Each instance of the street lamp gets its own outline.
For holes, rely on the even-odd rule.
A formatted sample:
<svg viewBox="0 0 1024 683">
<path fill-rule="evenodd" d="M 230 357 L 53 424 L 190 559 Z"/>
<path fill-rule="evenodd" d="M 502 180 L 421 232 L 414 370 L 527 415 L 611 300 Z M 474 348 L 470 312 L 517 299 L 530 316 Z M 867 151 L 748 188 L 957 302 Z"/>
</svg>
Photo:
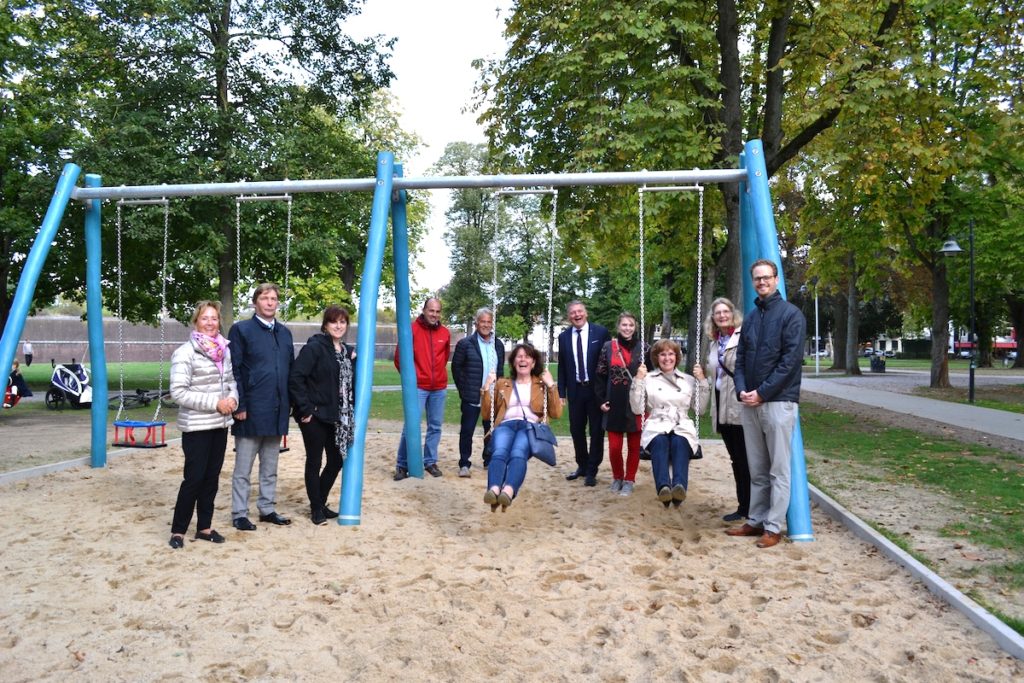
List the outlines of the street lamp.
<svg viewBox="0 0 1024 683">
<path fill-rule="evenodd" d="M 969 373 L 969 403 L 975 403 L 975 373 L 977 348 L 975 324 L 974 257 L 974 221 L 972 218 L 969 222 L 969 281 L 970 315 L 969 341 L 971 341 Z M 955 239 L 948 239 L 938 252 L 947 255 L 956 255 L 964 252 Z"/>
</svg>

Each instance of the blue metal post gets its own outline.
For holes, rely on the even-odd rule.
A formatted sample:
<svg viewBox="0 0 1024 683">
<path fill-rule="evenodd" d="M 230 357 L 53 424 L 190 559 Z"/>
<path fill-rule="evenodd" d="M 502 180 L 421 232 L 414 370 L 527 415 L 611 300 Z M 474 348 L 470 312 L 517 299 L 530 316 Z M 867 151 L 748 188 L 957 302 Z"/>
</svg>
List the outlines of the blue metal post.
<svg viewBox="0 0 1024 683">
<path fill-rule="evenodd" d="M 31 305 L 37 283 L 43 266 L 73 191 L 81 170 L 77 165 L 69 163 L 65 165 L 39 231 L 24 264 L 10 309 L 7 322 L 0 337 L 0 387 L 6 387 L 17 348 Z"/>
<path fill-rule="evenodd" d="M 779 274 L 779 292 L 786 299 L 786 291 L 777 232 L 774 219 L 767 173 L 761 140 L 751 140 L 745 144 L 745 162 L 748 173 L 749 206 L 751 210 L 750 220 L 757 240 L 759 257 L 775 261 Z M 787 514 L 787 531 L 790 539 L 796 541 L 814 541 L 811 521 L 805 459 L 798 410 L 792 440 L 790 505 Z M 749 265 L 745 264 L 745 278 L 749 280 Z"/>
<path fill-rule="evenodd" d="M 409 322 L 411 315 L 408 238 L 405 192 L 400 190 L 397 200 L 393 204 L 393 256 L 395 280 L 397 335 L 402 391 L 405 439 L 408 471 L 410 476 L 423 478 L 424 470 L 420 424 L 421 416 L 415 372 L 411 326 Z"/>
<path fill-rule="evenodd" d="M 97 468 L 106 466 L 106 440 L 108 409 L 108 381 L 103 334 L 103 315 L 101 281 L 102 251 L 101 226 L 101 199 L 86 200 L 85 226 L 87 323 L 92 377 L 91 433 L 91 466 Z M 85 187 L 100 187 L 102 183 L 101 175 L 87 174 L 85 178 Z"/>
<path fill-rule="evenodd" d="M 741 259 L 743 300 L 740 309 L 747 315 L 753 308 L 756 295 L 749 273 L 753 263 L 758 257 L 758 240 L 753 221 L 753 211 L 750 204 L 749 183 L 743 180 L 739 185 L 740 201 L 740 249 Z M 746 154 L 740 154 L 740 166 L 746 169 Z"/>
<path fill-rule="evenodd" d="M 372 392 L 378 300 L 386 238 L 386 229 L 392 193 L 394 154 L 386 152 L 378 152 L 377 169 L 366 258 L 363 271 L 359 303 L 354 418 L 354 440 L 344 463 L 338 524 L 345 526 L 360 525 L 361 515 L 365 444 Z"/>
</svg>

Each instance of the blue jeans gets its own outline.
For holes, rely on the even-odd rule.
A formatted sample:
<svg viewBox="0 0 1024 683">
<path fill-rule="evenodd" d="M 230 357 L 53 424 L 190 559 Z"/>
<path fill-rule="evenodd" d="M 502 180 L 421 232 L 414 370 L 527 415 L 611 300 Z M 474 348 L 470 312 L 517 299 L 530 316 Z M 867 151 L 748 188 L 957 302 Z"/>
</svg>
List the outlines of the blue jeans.
<svg viewBox="0 0 1024 683">
<path fill-rule="evenodd" d="M 423 463 L 425 468 L 438 463 L 438 448 L 441 436 L 441 428 L 444 412 L 447 389 L 430 391 L 417 388 L 418 399 L 421 415 L 425 414 L 427 426 L 423 447 Z M 405 430 L 403 429 L 397 456 L 397 466 L 406 469 L 408 468 L 407 451 Z"/>
<path fill-rule="evenodd" d="M 656 491 L 665 486 L 681 485 L 688 489 L 688 469 L 692 451 L 688 440 L 684 437 L 674 433 L 657 435 L 648 445 L 648 449 L 651 455 L 651 462 Z"/>
<path fill-rule="evenodd" d="M 517 494 L 525 479 L 529 454 L 529 440 L 528 436 L 529 424 L 526 420 L 507 420 L 499 424 L 492 433 L 493 453 L 488 468 L 488 488 L 507 485 L 512 487 L 513 491 Z"/>
</svg>

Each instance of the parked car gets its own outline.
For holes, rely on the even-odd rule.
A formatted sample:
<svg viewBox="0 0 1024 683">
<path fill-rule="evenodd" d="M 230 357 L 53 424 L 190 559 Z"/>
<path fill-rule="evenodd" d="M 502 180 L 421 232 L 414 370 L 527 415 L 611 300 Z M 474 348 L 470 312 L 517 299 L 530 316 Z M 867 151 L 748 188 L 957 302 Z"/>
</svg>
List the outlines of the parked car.
<svg viewBox="0 0 1024 683">
<path fill-rule="evenodd" d="M 869 358 L 875 355 L 875 349 L 871 348 L 862 349 L 861 356 L 865 358 Z"/>
<path fill-rule="evenodd" d="M 884 356 L 887 358 L 893 358 L 896 356 L 896 352 L 892 350 L 888 350 L 884 352 Z"/>
</svg>

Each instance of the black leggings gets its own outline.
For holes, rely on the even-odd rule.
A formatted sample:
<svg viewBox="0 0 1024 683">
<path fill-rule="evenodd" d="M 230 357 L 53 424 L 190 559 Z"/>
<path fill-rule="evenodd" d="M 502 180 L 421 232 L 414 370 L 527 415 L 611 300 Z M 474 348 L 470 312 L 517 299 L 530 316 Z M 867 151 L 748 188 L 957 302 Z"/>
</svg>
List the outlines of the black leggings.
<svg viewBox="0 0 1024 683">
<path fill-rule="evenodd" d="M 306 453 L 305 472 L 305 486 L 312 510 L 318 510 L 326 505 L 327 498 L 342 468 L 343 457 L 335 442 L 335 425 L 323 422 L 314 417 L 308 423 L 298 422 Z M 326 451 L 326 463 L 321 472 L 322 456 Z"/>
</svg>

